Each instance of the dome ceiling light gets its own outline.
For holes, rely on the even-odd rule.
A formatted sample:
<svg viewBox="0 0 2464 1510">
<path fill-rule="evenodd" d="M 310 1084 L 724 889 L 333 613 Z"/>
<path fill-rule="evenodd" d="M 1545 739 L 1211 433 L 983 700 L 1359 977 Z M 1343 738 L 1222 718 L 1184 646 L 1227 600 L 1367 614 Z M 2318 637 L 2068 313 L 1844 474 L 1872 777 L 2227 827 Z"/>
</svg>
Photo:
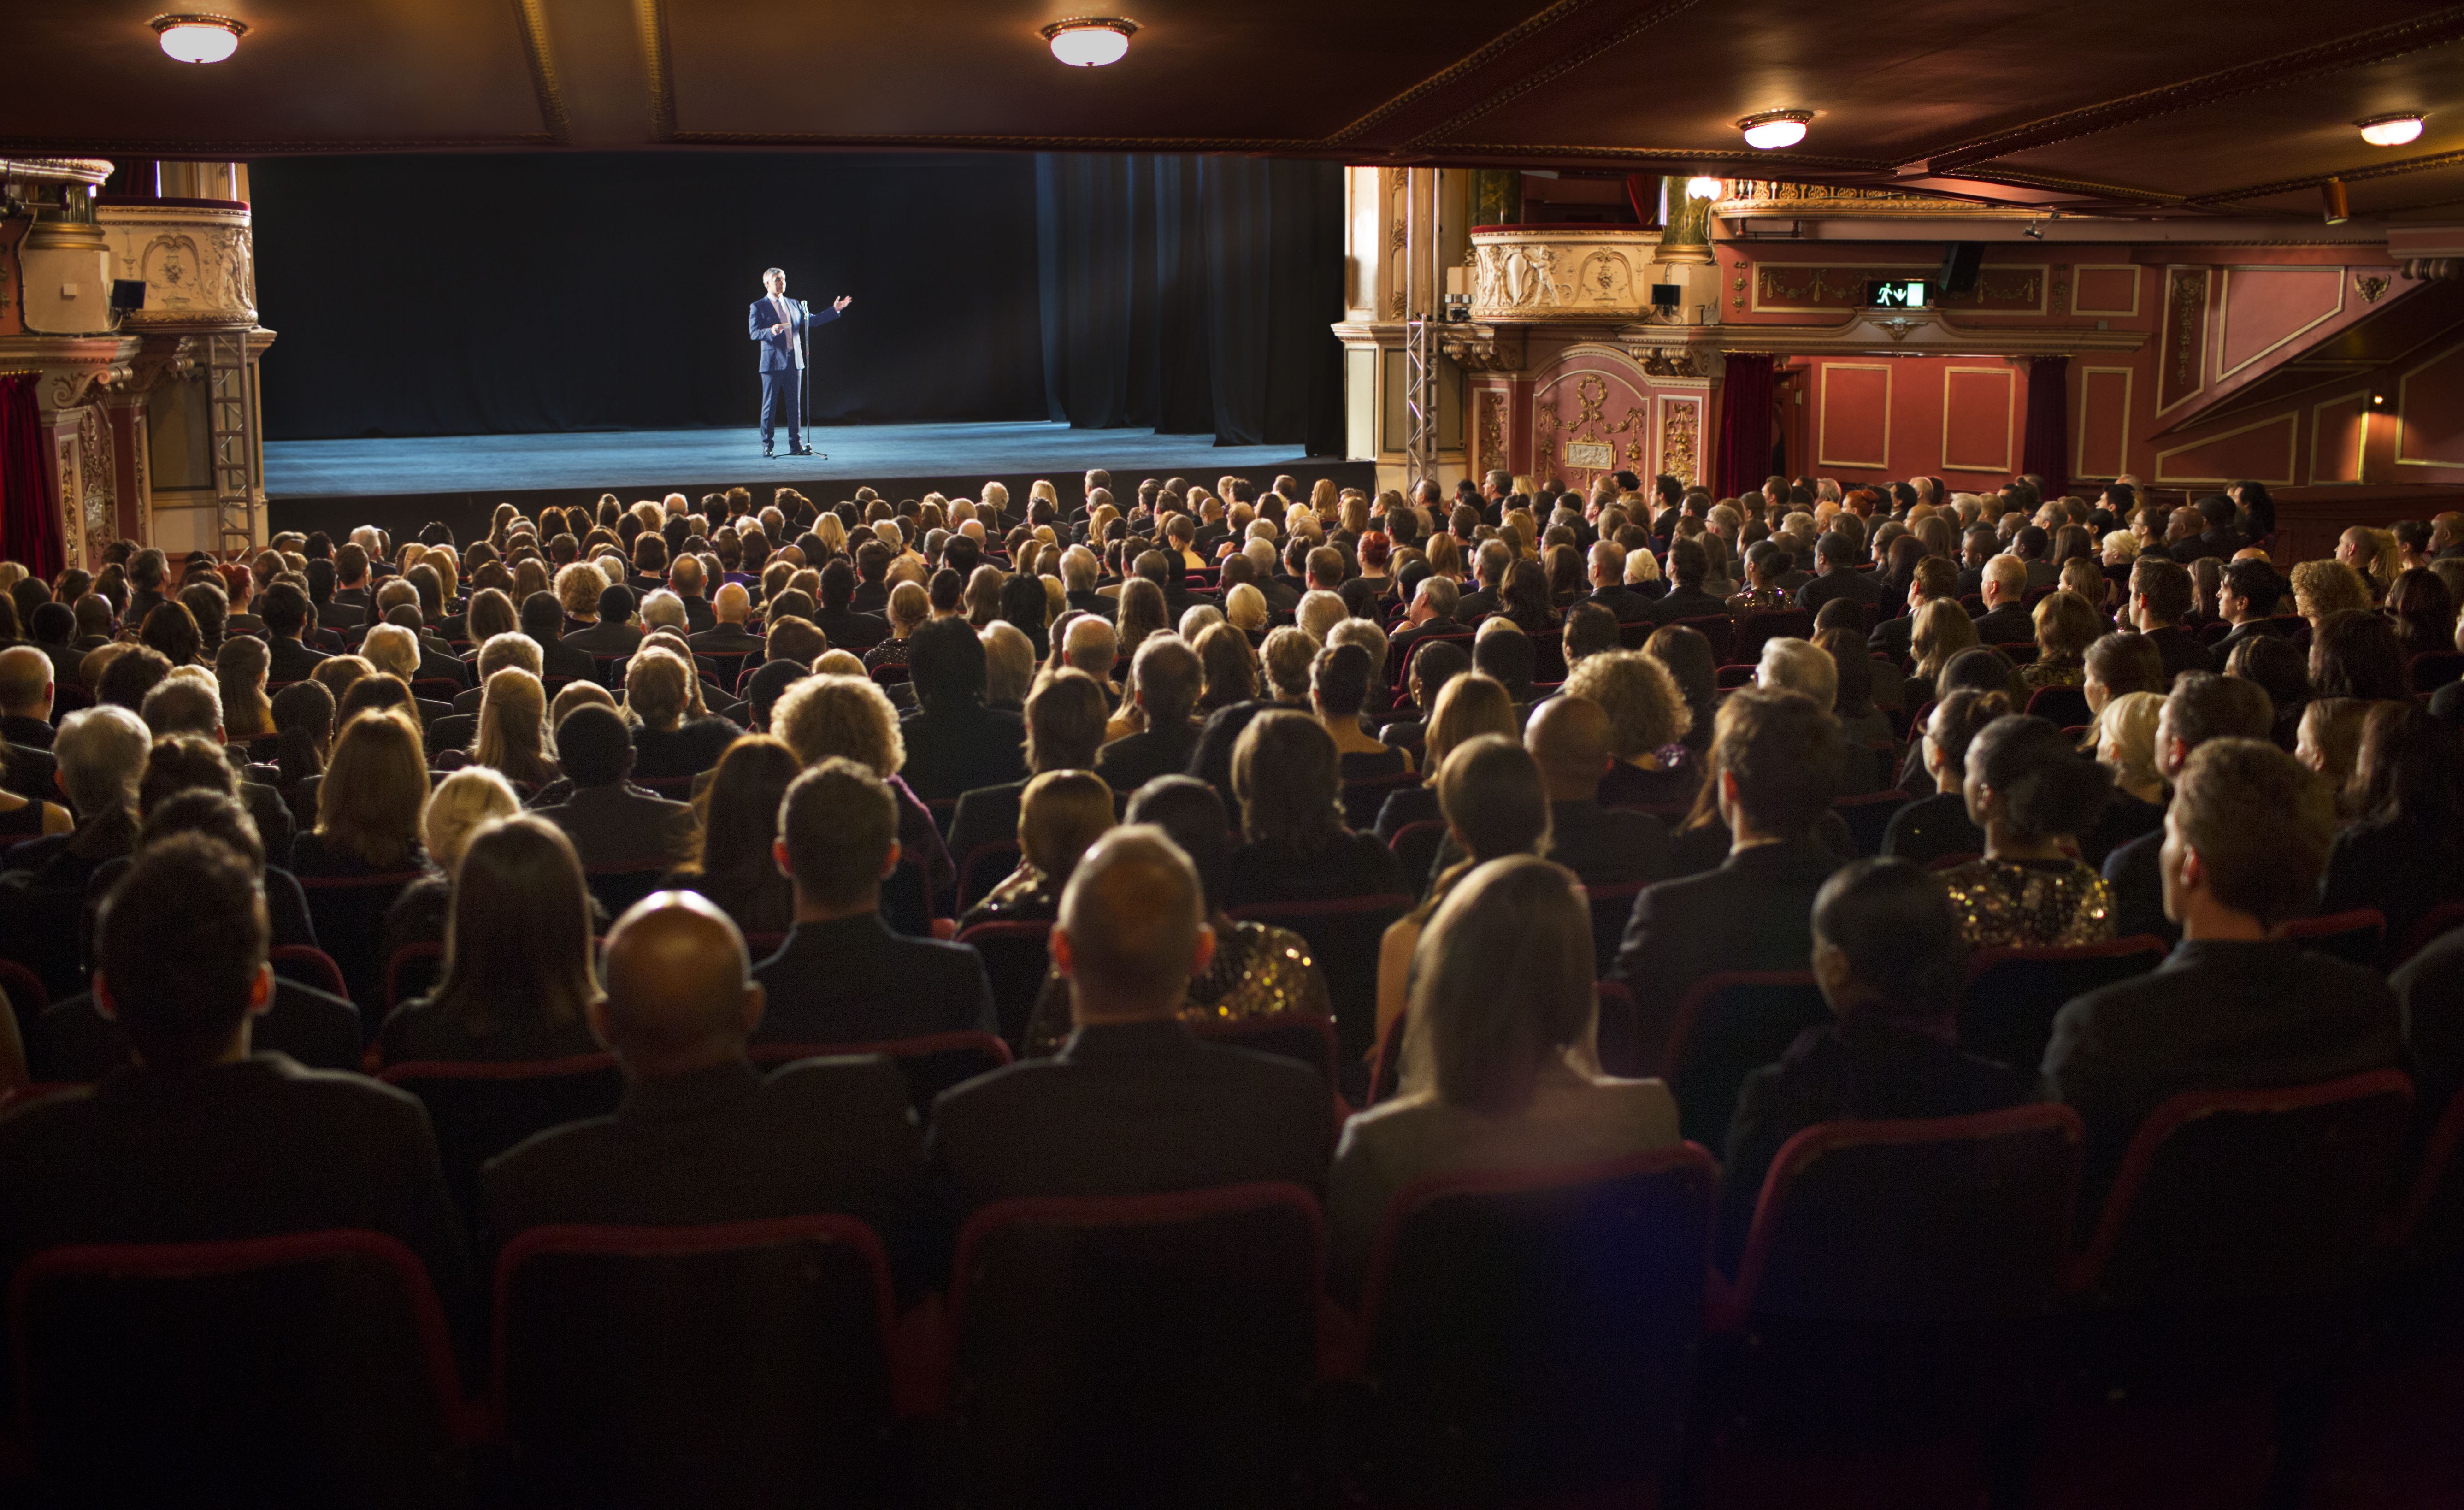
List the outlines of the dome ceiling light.
<svg viewBox="0 0 2464 1510">
<path fill-rule="evenodd" d="M 1803 109 L 1783 109 L 1757 113 L 1741 119 L 1737 123 L 1748 144 L 1757 149 L 1768 150 L 1793 146 L 1803 141 L 1814 113 Z"/>
<path fill-rule="evenodd" d="M 162 50 L 174 60 L 188 63 L 212 63 L 226 60 L 235 53 L 241 36 L 248 31 L 247 25 L 239 20 L 212 14 L 178 13 L 156 16 L 148 25 L 158 33 Z"/>
<path fill-rule="evenodd" d="M 1078 67 L 1098 67 L 1117 62 L 1126 55 L 1131 35 L 1139 29 L 1134 21 L 1114 17 L 1081 17 L 1055 22 L 1041 29 L 1055 57 L 1064 64 Z"/>
<path fill-rule="evenodd" d="M 1697 176 L 1688 179 L 1684 189 L 1688 199 L 1718 200 L 1726 189 L 1722 180 L 1716 177 Z"/>
<path fill-rule="evenodd" d="M 2355 122 L 2365 142 L 2375 146 L 2397 146 L 2414 142 L 2424 133 L 2425 118 L 2419 112 L 2402 112 L 2370 118 Z"/>
</svg>

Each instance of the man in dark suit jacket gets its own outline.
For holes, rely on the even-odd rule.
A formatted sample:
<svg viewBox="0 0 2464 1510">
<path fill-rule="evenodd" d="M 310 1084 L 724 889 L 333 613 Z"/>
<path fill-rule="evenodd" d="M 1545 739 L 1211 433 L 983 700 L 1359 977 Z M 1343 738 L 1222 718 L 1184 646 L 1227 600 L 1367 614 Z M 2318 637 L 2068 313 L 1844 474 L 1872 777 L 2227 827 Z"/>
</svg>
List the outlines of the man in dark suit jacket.
<svg viewBox="0 0 2464 1510">
<path fill-rule="evenodd" d="M 2126 616 L 2158 648 L 2167 684 L 2188 671 L 2213 671 L 2217 666 L 2204 643 L 2180 625 L 2194 604 L 2194 587 L 2188 568 L 2175 561 L 2142 558 L 2132 568 Z"/>
<path fill-rule="evenodd" d="M 1586 600 L 1608 609 L 1620 624 L 1649 621 L 1652 617 L 1651 599 L 1626 586 L 1623 580 L 1627 552 L 1613 541 L 1603 541 L 1592 546 L 1589 558 L 1589 580 L 1593 588 Z"/>
<path fill-rule="evenodd" d="M 274 991 L 263 906 L 247 862 L 206 835 L 177 835 L 149 847 L 131 868 L 102 914 L 95 1004 L 114 1018 L 143 1062 L 92 1088 L 37 1100 L 0 1117 L 0 1277 L 34 1251 L 61 1244 L 228 1239 L 334 1229 L 368 1229 L 399 1239 L 419 1257 L 442 1293 L 455 1295 L 467 1277 L 463 1246 L 425 1110 L 413 1097 L 358 1075 L 307 1070 L 278 1054 L 251 1055 L 250 1018 L 266 1010 Z"/>
<path fill-rule="evenodd" d="M 627 585 L 615 584 L 604 588 L 598 600 L 598 621 L 589 626 L 561 637 L 564 644 L 593 657 L 627 657 L 637 648 L 645 634 L 633 621 L 637 604 L 634 593 Z"/>
<path fill-rule="evenodd" d="M 1067 668 L 1045 677 L 1026 702 L 1025 721 L 1034 754 L 1031 776 L 1019 781 L 976 789 L 961 795 L 947 830 L 948 852 L 962 865 L 980 847 L 1017 844 L 1025 791 L 1033 777 L 1046 772 L 1091 770 L 1110 714 L 1101 685 L 1084 672 Z M 1126 805 L 1128 790 L 1114 789 L 1115 812 Z"/>
<path fill-rule="evenodd" d="M 1018 780 L 1024 777 L 1024 725 L 1021 713 L 988 708 L 983 701 L 986 673 L 985 651 L 974 629 L 962 619 L 928 621 L 910 636 L 909 667 L 920 708 L 901 720 L 907 760 L 900 774 L 916 796 L 924 799 L 956 799 L 968 790 Z"/>
<path fill-rule="evenodd" d="M 2334 796 L 2316 775 L 2262 738 L 2223 738 L 2202 744 L 2178 773 L 2161 846 L 2163 908 L 2181 928 L 2183 941 L 2155 972 L 2077 997 L 2057 1013 L 2042 1067 L 2044 1092 L 2079 1111 L 2087 1127 L 2087 1188 L 2091 1200 L 2104 1192 L 2141 1123 L 2168 1098 L 2186 1092 L 2300 1085 L 2402 1064 L 2404 1052 L 2394 996 L 2378 974 L 2269 936 L 2277 926 L 2312 908 L 2335 832 Z"/>
<path fill-rule="evenodd" d="M 2027 566 L 2018 557 L 2004 554 L 1993 558 L 1986 564 L 1980 593 L 1987 611 L 1975 624 L 1980 645 L 1988 646 L 2009 644 L 2034 644 L 2035 636 L 2033 617 L 2023 603 L 2027 586 Z"/>
<path fill-rule="evenodd" d="M 934 1168 L 956 1207 L 966 1212 L 1007 1197 L 1156 1193 L 1259 1181 L 1281 1181 L 1321 1191 L 1331 1149 L 1329 1091 L 1321 1076 L 1295 1061 L 1204 1043 L 1179 1020 L 1190 976 L 1207 967 L 1213 952 L 1200 884 L 1188 859 L 1165 839 L 1131 828 L 1108 836 L 1089 850 L 1071 878 L 1051 940 L 1055 966 L 1069 983 L 1076 1030 L 1057 1056 L 1012 1065 L 945 1092 L 935 1103 L 930 1146 Z"/>
<path fill-rule="evenodd" d="M 1668 549 L 1668 567 L 1673 585 L 1666 594 L 1651 602 L 1651 617 L 1655 623 L 1662 625 L 1683 619 L 1727 614 L 1727 602 L 1705 591 L 1703 585 L 1708 572 L 1708 557 L 1699 540 L 1689 538 L 1676 540 Z"/>
<path fill-rule="evenodd" d="M 1551 806 L 1551 840 L 1547 858 L 1574 871 L 1588 886 L 1657 882 L 1668 871 L 1668 841 L 1665 826 L 1653 815 L 1623 809 L 1603 809 L 1596 800 L 1601 779 L 1613 762 L 1611 723 L 1603 707 L 1587 697 L 1558 694 L 1536 706 L 1524 734 L 1524 743 L 1538 765 Z"/>
<path fill-rule="evenodd" d="M 1408 607 L 1404 622 L 1390 637 L 1389 664 L 1408 665 L 1417 643 L 1428 637 L 1462 634 L 1469 627 L 1457 614 L 1461 596 L 1456 583 L 1450 579 L 1431 576 L 1420 580 Z"/>
<path fill-rule="evenodd" d="M 748 314 L 748 334 L 759 348 L 759 367 L 763 391 L 759 427 L 764 457 L 772 456 L 775 426 L 782 420 L 787 429 L 790 453 L 810 454 L 801 438 L 801 385 L 808 361 L 809 328 L 836 319 L 852 299 L 841 295 L 829 308 L 816 314 L 785 295 L 786 274 L 774 267 L 763 274 L 765 296 L 752 302 Z"/>
<path fill-rule="evenodd" d="M 2245 679 L 2194 671 L 2175 683 L 2159 713 L 2154 742 L 2154 764 L 2168 782 L 2176 779 L 2195 750 L 2211 740 L 2225 738 L 2264 739 L 2271 735 L 2273 705 L 2263 689 Z M 2111 849 L 2101 868 L 2112 893 L 2116 936 L 2146 934 L 2172 941 L 2180 937 L 2178 927 L 2168 916 L 2164 904 L 2159 855 L 2165 837 L 2161 828 Z"/>
<path fill-rule="evenodd" d="M 1131 693 L 1145 717 L 1146 729 L 1102 746 L 1095 755 L 1094 770 L 1117 794 L 1130 795 L 1156 777 L 1186 773 L 1197 749 L 1199 732 L 1191 715 L 1202 687 L 1202 667 L 1195 652 L 1176 636 L 1155 635 L 1143 642 L 1133 661 L 1130 682 Z"/>
<path fill-rule="evenodd" d="M 1653 885 L 1638 896 L 1610 976 L 1626 983 L 1638 998 L 1640 1050 L 1656 1056 L 1685 993 L 1703 977 L 1726 971 L 1805 971 L 1811 958 L 1810 915 L 1815 895 L 1842 861 L 1812 836 L 1840 788 L 1845 743 L 1830 711 L 1796 693 L 1750 688 L 1732 693 L 1722 713 L 1737 720 L 1711 776 L 1717 804 L 1732 837 L 1730 854 L 1718 870 Z"/>
<path fill-rule="evenodd" d="M 264 592 L 260 613 L 269 633 L 269 683 L 283 684 L 306 679 L 328 655 L 303 646 L 301 638 L 309 621 L 309 604 L 304 593 L 289 582 L 275 582 Z"/>
<path fill-rule="evenodd" d="M 843 558 L 834 558 L 822 569 L 821 601 L 811 620 L 824 632 L 832 647 L 862 651 L 891 637 L 891 625 L 882 615 L 858 611 L 853 605 L 856 584 L 853 571 Z"/>
<path fill-rule="evenodd" d="M 1896 665 L 1911 662 L 1915 610 L 1925 602 L 1940 599 L 1956 599 L 1958 569 L 1945 558 L 1927 557 L 1918 562 L 1909 592 L 1908 611 L 1881 621 L 1868 635 L 1868 648 L 1888 655 Z"/>
<path fill-rule="evenodd" d="M 634 754 L 625 720 L 613 709 L 586 703 L 570 711 L 555 731 L 557 757 L 572 789 L 561 802 L 537 810 L 568 835 L 584 867 L 664 868 L 690 857 L 700 822 L 689 803 L 665 799 L 629 785 L 625 778 L 633 766 Z"/>
<path fill-rule="evenodd" d="M 831 756 L 800 776 L 781 803 L 781 863 L 794 884 L 796 921 L 782 947 L 754 971 L 769 998 L 758 1041 L 803 1043 L 868 1043 L 960 1031 L 997 1031 L 999 1023 L 988 977 L 972 947 L 896 935 L 880 915 L 880 886 L 899 863 L 897 802 L 880 778 L 852 761 Z"/>
<path fill-rule="evenodd" d="M 747 629 L 752 604 L 746 587 L 730 581 L 718 590 L 714 603 L 715 624 L 686 637 L 689 646 L 697 655 L 761 656 L 765 653 L 765 640 Z"/>
<path fill-rule="evenodd" d="M 567 644 L 562 640 L 563 610 L 553 592 L 542 591 L 530 595 L 519 607 L 520 631 L 539 646 L 541 661 L 539 674 L 542 677 L 595 681 L 596 668 L 589 651 Z M 457 698 L 457 711 L 477 711 L 476 708 L 461 710 Z"/>
<path fill-rule="evenodd" d="M 2216 667 L 2225 667 L 2236 646 L 2251 639 L 2277 636 L 2280 632 L 2271 619 L 2289 584 L 2265 558 L 2229 561 L 2217 590 L 2217 617 L 2232 627 L 2226 638 L 2208 648 Z"/>
<path fill-rule="evenodd" d="M 605 996 L 588 1005 L 592 1028 L 616 1055 L 627 1084 L 615 1114 L 550 1128 L 489 1161 L 480 1179 L 487 1240 L 499 1244 L 533 1227 L 551 1224 L 701 1225 L 831 1212 L 861 1215 L 895 1243 L 909 1224 L 920 1180 L 922 1140 L 903 1078 L 893 1061 L 878 1057 L 802 1061 L 764 1076 L 746 1060 L 747 1039 L 764 1014 L 764 988 L 749 979 L 743 939 L 726 915 L 696 893 L 671 890 L 638 905 L 610 930 L 605 947 Z"/>
<path fill-rule="evenodd" d="M 268 1008 L 251 1021 L 252 1053 L 283 1055 L 310 1069 L 357 1072 L 362 1068 L 363 1041 L 360 1015 L 352 1001 L 281 976 L 275 976 Z M 30 1072 L 38 1083 L 96 1083 L 130 1064 L 128 1041 L 118 1026 L 100 1011 L 91 992 L 55 1002 L 41 1015 L 26 1043 Z"/>
<path fill-rule="evenodd" d="M 1861 603 L 1879 604 L 1887 597 L 1886 590 L 1855 567 L 1859 548 L 1849 536 L 1835 530 L 1820 536 L 1815 547 L 1816 576 L 1797 592 L 1797 606 L 1811 615 L 1835 599 L 1843 597 Z"/>
</svg>

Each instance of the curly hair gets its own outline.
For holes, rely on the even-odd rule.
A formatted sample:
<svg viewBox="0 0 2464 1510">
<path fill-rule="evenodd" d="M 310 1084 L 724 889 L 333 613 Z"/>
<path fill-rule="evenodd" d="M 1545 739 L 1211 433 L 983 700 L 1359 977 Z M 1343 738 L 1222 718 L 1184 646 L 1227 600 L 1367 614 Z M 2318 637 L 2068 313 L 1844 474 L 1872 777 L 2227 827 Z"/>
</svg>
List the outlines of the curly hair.
<svg viewBox="0 0 2464 1510">
<path fill-rule="evenodd" d="M 835 755 L 856 761 L 886 780 L 903 767 L 905 751 L 896 712 L 886 693 L 867 677 L 823 674 L 796 683 L 781 695 L 772 712 L 772 732 L 787 743 L 808 768 Z"/>
<path fill-rule="evenodd" d="M 1692 713 L 1677 682 L 1667 667 L 1643 651 L 1617 649 L 1587 656 L 1569 670 L 1564 692 L 1596 701 L 1610 715 L 1613 754 L 1630 760 L 1681 740 L 1692 726 Z"/>
<path fill-rule="evenodd" d="M 2339 560 L 2321 558 L 2296 563 L 2289 577 L 2299 614 L 2316 624 L 2334 612 L 2349 609 L 2366 611 L 2374 606 L 2368 585 L 2359 573 Z"/>
</svg>

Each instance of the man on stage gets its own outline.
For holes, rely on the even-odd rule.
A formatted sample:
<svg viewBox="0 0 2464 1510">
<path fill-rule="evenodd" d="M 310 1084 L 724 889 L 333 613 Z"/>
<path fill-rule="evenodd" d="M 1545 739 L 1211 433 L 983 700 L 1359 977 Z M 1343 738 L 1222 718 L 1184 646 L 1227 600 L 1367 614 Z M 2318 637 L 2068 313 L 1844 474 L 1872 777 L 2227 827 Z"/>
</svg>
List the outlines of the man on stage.
<svg viewBox="0 0 2464 1510">
<path fill-rule="evenodd" d="M 781 418 L 787 429 L 791 455 L 812 454 L 802 436 L 801 396 L 808 354 L 806 342 L 810 326 L 833 320 L 851 303 L 851 296 L 840 295 L 829 309 L 809 316 L 802 305 L 785 297 L 786 277 L 782 270 L 772 267 L 762 275 L 768 296 L 753 301 L 749 314 L 749 335 L 759 346 L 759 370 L 762 385 L 760 431 L 764 458 L 773 457 L 774 427 Z"/>
</svg>

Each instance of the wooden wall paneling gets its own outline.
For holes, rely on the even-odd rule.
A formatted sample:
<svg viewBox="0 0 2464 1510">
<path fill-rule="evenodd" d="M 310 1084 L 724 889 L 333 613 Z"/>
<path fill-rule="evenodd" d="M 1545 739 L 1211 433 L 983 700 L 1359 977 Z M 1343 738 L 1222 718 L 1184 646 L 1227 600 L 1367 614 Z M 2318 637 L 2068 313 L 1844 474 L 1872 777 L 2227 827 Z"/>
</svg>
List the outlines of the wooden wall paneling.
<svg viewBox="0 0 2464 1510">
<path fill-rule="evenodd" d="M 2109 479 L 2130 471 L 2127 461 L 2135 369 L 2125 366 L 2093 366 L 2080 368 L 2078 401 L 2073 408 L 2076 442 L 2073 471 L 2074 477 Z"/>
<path fill-rule="evenodd" d="M 2156 413 L 2161 415 L 2192 400 L 2208 385 L 2209 314 L 2215 270 L 2210 267 L 2174 265 L 2165 268 L 2166 291 L 2158 356 Z"/>
<path fill-rule="evenodd" d="M 2365 479 L 2369 430 L 2368 389 L 2359 389 L 2312 404 L 2310 415 L 2310 457 L 2308 475 L 2310 483 L 2360 483 Z"/>
<path fill-rule="evenodd" d="M 2342 265 L 2327 267 L 2229 267 L 2221 271 L 2215 314 L 2216 379 L 2231 378 L 2342 313 L 2345 307 L 2346 271 Z"/>
<path fill-rule="evenodd" d="M 2092 316 L 2136 317 L 2140 315 L 2142 268 L 2132 263 L 2080 263 L 2072 268 L 2070 314 L 2077 317 Z"/>
<path fill-rule="evenodd" d="M 1894 363 L 1828 361 L 1820 364 L 1815 425 L 1816 466 L 1885 469 L 1889 466 Z"/>
<path fill-rule="evenodd" d="M 2235 480 L 2255 479 L 2274 487 L 2294 485 L 2299 439 L 2299 411 L 2290 409 L 2157 452 L 2154 481 L 2161 485 L 2224 485 Z"/>
<path fill-rule="evenodd" d="M 2397 468 L 2464 468 L 2464 341 L 2447 347 L 2398 375 L 2393 397 L 2397 428 L 2393 460 Z"/>
<path fill-rule="evenodd" d="M 2008 362 L 1993 366 L 1946 366 L 1943 375 L 1941 470 L 2013 474 L 2018 386 L 2013 369 Z"/>
</svg>

